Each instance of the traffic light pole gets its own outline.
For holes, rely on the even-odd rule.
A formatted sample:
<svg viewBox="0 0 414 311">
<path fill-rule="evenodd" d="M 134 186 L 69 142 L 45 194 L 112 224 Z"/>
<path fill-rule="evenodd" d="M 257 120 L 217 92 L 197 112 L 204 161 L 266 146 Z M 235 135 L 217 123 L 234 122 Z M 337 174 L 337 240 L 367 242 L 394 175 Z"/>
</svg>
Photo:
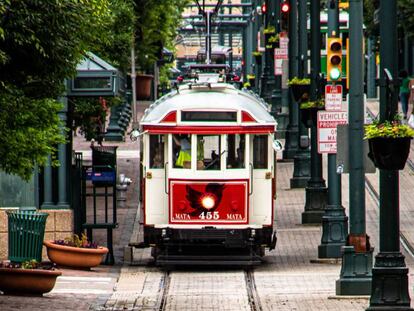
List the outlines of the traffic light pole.
<svg viewBox="0 0 414 311">
<path fill-rule="evenodd" d="M 380 213 L 379 226 L 380 248 L 375 260 L 375 265 L 372 271 L 372 289 L 369 310 L 413 310 L 410 306 L 410 300 L 408 286 L 408 269 L 405 264 L 405 257 L 400 253 L 399 228 L 399 174 L 397 170 L 380 170 Z M 393 117 L 397 111 L 399 84 L 397 78 L 398 65 L 397 36 L 397 0 L 380 0 L 380 57 L 381 61 L 380 117 L 381 122 Z M 392 75 L 386 80 L 385 69 Z"/>
<path fill-rule="evenodd" d="M 298 150 L 294 157 L 294 167 L 293 176 L 290 181 L 290 188 L 305 188 L 310 177 L 310 158 L 309 141 L 308 130 L 302 122 L 298 122 Z M 298 0 L 298 54 L 298 78 L 304 78 L 308 76 L 307 72 L 308 50 L 307 25 L 307 0 Z M 299 119 L 300 112 L 298 108 L 296 112 L 298 121 Z"/>
<path fill-rule="evenodd" d="M 311 177 L 307 184 L 306 191 L 306 199 L 305 210 L 302 214 L 302 224 L 313 223 L 321 223 L 327 201 L 327 189 L 322 174 L 322 155 L 318 153 L 317 136 L 317 129 L 316 122 L 312 122 L 311 131 Z M 321 34 L 320 21 L 320 9 L 321 5 L 319 0 L 311 0 L 311 92 L 310 97 L 311 101 L 316 101 L 320 95 L 320 79 L 319 75 L 321 68 L 321 57 L 320 53 L 321 49 L 321 42 L 320 38 Z"/>
<path fill-rule="evenodd" d="M 349 219 L 350 224 L 349 233 L 347 239 L 347 245 L 343 247 L 342 266 L 340 275 L 340 279 L 336 281 L 336 291 L 337 295 L 367 295 L 371 293 L 371 284 L 372 254 L 373 250 L 370 246 L 368 234 L 366 234 L 365 205 L 365 175 L 363 145 L 364 126 L 364 103 L 363 72 L 363 31 L 363 4 L 362 0 L 350 0 L 349 25 L 349 58 L 350 62 L 349 69 L 350 88 L 349 91 L 349 110 L 348 115 L 349 131 L 348 135 L 349 141 Z"/>
<path fill-rule="evenodd" d="M 286 129 L 286 139 L 285 148 L 283 152 L 283 159 L 293 159 L 298 150 L 298 134 L 299 112 L 298 105 L 294 101 L 288 89 L 284 92 L 282 88 L 282 98 L 286 97 L 286 100 L 289 104 L 289 123 Z M 290 6 L 288 31 L 289 43 L 288 51 L 289 59 L 289 79 L 291 79 L 298 76 L 298 40 L 297 33 L 298 29 L 297 12 L 297 1 L 292 1 Z"/>
<path fill-rule="evenodd" d="M 328 205 L 326 206 L 324 214 L 322 218 L 322 232 L 321 245 L 318 246 L 318 258 L 338 258 L 342 257 L 341 251 L 341 247 L 345 245 L 348 232 L 348 227 L 347 218 L 345 214 L 345 210 L 341 202 L 341 174 L 336 173 L 336 153 L 328 154 Z M 339 13 L 338 0 L 330 0 L 328 3 L 328 37 L 339 37 Z M 342 46 L 340 52 L 342 55 Z M 327 57 L 327 61 L 329 61 L 329 57 Z"/>
</svg>

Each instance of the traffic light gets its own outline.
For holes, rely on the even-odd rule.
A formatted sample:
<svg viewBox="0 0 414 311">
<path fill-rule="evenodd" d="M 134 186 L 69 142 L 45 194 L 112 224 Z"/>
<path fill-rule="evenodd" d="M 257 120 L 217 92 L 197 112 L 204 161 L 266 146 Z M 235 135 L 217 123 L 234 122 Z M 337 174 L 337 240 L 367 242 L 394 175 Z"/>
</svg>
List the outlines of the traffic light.
<svg viewBox="0 0 414 311">
<path fill-rule="evenodd" d="M 261 8 L 261 12 L 262 14 L 266 14 L 267 10 L 267 7 L 265 1 L 263 4 L 262 2 Z"/>
<path fill-rule="evenodd" d="M 327 81 L 337 82 L 341 80 L 342 72 L 342 38 L 328 38 L 327 45 Z"/>
<path fill-rule="evenodd" d="M 281 2 L 280 12 L 281 10 L 281 29 L 285 31 L 288 31 L 289 17 L 290 8 L 290 4 L 289 1 L 285 0 Z"/>
</svg>

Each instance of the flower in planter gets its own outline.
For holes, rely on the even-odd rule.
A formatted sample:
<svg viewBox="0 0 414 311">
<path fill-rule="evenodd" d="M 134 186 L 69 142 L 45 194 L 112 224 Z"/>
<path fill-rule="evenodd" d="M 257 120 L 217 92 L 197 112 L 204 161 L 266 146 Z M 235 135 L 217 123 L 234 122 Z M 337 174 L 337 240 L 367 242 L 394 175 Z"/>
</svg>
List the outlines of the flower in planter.
<svg viewBox="0 0 414 311">
<path fill-rule="evenodd" d="M 300 104 L 300 109 L 313 109 L 311 108 L 323 109 L 325 106 L 325 104 L 323 100 L 317 100 L 315 101 L 310 101 L 304 102 Z"/>
<path fill-rule="evenodd" d="M 274 43 L 279 42 L 279 34 L 274 34 L 276 35 L 271 36 L 268 40 L 269 43 Z"/>
<path fill-rule="evenodd" d="M 310 85 L 310 79 L 308 78 L 302 78 L 302 79 L 297 77 L 293 77 L 295 78 L 290 79 L 287 84 L 290 86 L 291 85 Z"/>
<path fill-rule="evenodd" d="M 277 31 L 276 30 L 275 26 L 270 26 L 264 29 L 264 34 L 273 34 Z"/>
<path fill-rule="evenodd" d="M 59 245 L 68 246 L 82 248 L 88 248 L 97 249 L 98 247 L 97 243 L 92 242 L 88 241 L 87 237 L 83 232 L 80 238 L 76 233 L 72 237 L 68 237 L 63 240 L 62 239 L 53 241 L 55 242 L 53 243 Z"/>
<path fill-rule="evenodd" d="M 365 125 L 365 134 L 364 139 L 370 139 L 379 137 L 386 138 L 410 138 L 414 137 L 414 129 L 405 124 L 401 124 L 401 120 L 396 119 L 391 121 L 387 120 L 381 123 L 377 119 L 371 124 Z"/>
</svg>

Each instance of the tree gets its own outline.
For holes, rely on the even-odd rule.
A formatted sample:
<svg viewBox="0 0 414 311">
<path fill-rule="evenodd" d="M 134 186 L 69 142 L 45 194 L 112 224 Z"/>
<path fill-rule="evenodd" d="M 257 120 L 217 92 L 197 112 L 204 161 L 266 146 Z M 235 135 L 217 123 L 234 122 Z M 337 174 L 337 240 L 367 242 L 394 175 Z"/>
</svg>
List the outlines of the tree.
<svg viewBox="0 0 414 311">
<path fill-rule="evenodd" d="M 135 0 L 136 27 L 135 32 L 135 38 L 138 69 L 144 71 L 152 69 L 153 64 L 159 59 L 163 46 L 174 51 L 174 44 L 177 33 L 177 28 L 180 24 L 182 11 L 191 0 L 172 0 L 168 1 L 160 0 Z"/>
<path fill-rule="evenodd" d="M 64 79 L 72 76 L 80 59 L 94 37 L 102 35 L 99 30 L 105 25 L 109 10 L 109 0 L 24 0 L 2 0 L 0 6 L 0 168 L 6 172 L 19 175 L 26 180 L 30 177 L 36 165 L 45 165 L 48 156 L 54 152 L 56 144 L 64 142 L 64 136 L 60 128 L 60 122 L 57 114 L 61 107 L 57 100 L 64 90 Z"/>
</svg>

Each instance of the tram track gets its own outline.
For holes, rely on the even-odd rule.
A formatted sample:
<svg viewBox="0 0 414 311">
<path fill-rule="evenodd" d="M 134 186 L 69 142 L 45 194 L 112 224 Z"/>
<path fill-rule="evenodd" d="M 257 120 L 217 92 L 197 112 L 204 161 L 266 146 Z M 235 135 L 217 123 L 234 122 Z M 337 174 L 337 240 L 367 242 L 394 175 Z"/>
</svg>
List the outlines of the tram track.
<svg viewBox="0 0 414 311">
<path fill-rule="evenodd" d="M 168 292 L 169 292 L 170 283 L 171 279 L 170 272 L 168 271 L 164 271 L 161 280 L 160 285 L 160 289 L 159 294 L 157 299 L 157 303 L 154 309 L 154 310 L 158 311 L 162 311 L 166 310 Z"/>
<path fill-rule="evenodd" d="M 248 297 L 249 305 L 252 311 L 261 311 L 263 310 L 259 297 L 255 281 L 254 274 L 253 270 L 248 269 L 244 271 L 247 293 Z"/>
</svg>

